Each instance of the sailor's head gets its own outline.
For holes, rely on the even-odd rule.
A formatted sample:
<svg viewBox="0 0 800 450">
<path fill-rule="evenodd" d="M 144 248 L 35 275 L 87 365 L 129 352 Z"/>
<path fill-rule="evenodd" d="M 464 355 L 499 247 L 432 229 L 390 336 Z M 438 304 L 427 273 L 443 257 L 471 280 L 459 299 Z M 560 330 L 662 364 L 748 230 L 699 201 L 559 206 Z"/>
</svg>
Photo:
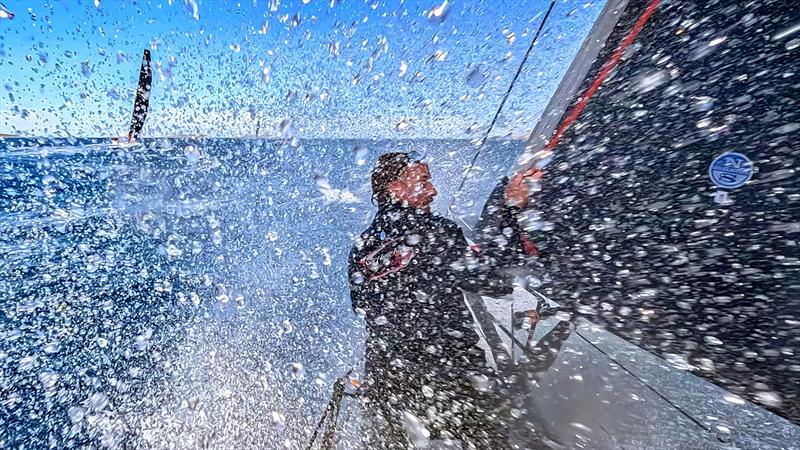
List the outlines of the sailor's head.
<svg viewBox="0 0 800 450">
<path fill-rule="evenodd" d="M 436 190 L 432 183 L 429 168 L 414 151 L 409 153 L 394 152 L 381 155 L 372 173 L 371 181 L 373 192 L 373 199 L 380 207 L 393 203 L 398 203 L 419 209 L 427 210 L 437 194 Z"/>
</svg>

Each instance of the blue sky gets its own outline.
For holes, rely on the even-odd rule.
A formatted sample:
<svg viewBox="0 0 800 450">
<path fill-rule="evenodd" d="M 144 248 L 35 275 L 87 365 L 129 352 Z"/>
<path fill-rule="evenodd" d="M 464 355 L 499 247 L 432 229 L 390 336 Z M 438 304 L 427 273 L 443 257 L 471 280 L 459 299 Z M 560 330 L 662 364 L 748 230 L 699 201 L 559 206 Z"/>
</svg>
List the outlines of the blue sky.
<svg viewBox="0 0 800 450">
<path fill-rule="evenodd" d="M 152 49 L 155 76 L 150 112 L 143 136 L 190 134 L 214 136 L 253 136 L 259 122 L 261 137 L 279 136 L 279 124 L 288 118 L 297 137 L 404 138 L 477 138 L 485 131 L 548 6 L 549 0 L 424 1 L 342 0 L 241 0 L 237 2 L 181 0 L 121 1 L 69 0 L 44 2 L 5 0 L 5 7 L 16 15 L 12 20 L 0 18 L 0 133 L 54 136 L 112 136 L 126 135 L 143 47 Z M 494 136 L 525 136 L 534 125 L 605 2 L 558 0 L 538 46 L 534 49 L 494 131 Z M 438 17 L 431 11 L 444 5 L 445 15 Z"/>
</svg>

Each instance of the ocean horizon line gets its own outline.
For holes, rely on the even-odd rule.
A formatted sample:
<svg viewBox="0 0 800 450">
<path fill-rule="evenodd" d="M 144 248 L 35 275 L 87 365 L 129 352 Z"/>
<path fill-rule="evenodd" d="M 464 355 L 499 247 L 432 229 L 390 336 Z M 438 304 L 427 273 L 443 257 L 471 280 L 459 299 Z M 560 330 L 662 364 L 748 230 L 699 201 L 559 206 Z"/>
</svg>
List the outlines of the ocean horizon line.
<svg viewBox="0 0 800 450">
<path fill-rule="evenodd" d="M 341 140 L 364 141 L 443 141 L 473 141 L 477 138 L 453 137 L 337 137 L 295 137 L 301 141 L 324 141 Z M 205 136 L 180 135 L 176 136 L 166 136 L 144 137 L 139 139 L 139 141 L 146 141 L 167 139 L 204 140 L 202 139 L 223 140 L 253 140 L 276 141 L 289 141 L 294 138 L 272 137 L 264 137 L 244 136 L 240 137 L 224 136 Z M 0 133 L 0 139 L 20 139 L 58 141 L 81 140 L 101 141 L 106 140 L 119 139 L 115 137 L 79 136 L 31 136 L 4 134 Z M 523 142 L 527 141 L 528 137 L 488 137 L 486 141 L 501 142 L 506 141 Z M 122 139 L 121 144 L 126 142 Z"/>
</svg>

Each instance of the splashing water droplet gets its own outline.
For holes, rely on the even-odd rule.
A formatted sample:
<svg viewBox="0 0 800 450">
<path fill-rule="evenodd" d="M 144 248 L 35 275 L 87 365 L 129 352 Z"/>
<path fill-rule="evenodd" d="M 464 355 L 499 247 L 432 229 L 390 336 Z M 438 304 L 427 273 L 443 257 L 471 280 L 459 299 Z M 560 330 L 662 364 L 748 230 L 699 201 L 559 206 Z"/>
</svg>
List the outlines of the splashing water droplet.
<svg viewBox="0 0 800 450">
<path fill-rule="evenodd" d="M 435 394 L 434 389 L 429 386 L 426 385 L 422 387 L 422 391 L 423 395 L 427 398 L 432 398 Z"/>
<path fill-rule="evenodd" d="M 150 347 L 150 339 L 152 338 L 153 330 L 149 328 L 146 331 L 134 339 L 135 347 L 139 350 L 144 350 Z"/>
<path fill-rule="evenodd" d="M 294 131 L 292 125 L 292 119 L 285 119 L 280 122 L 279 127 L 281 138 L 286 139 L 290 139 L 294 136 Z"/>
<path fill-rule="evenodd" d="M 166 251 L 167 255 L 174 258 L 175 257 L 179 257 L 183 254 L 182 250 L 177 247 L 173 244 L 170 244 L 166 249 Z"/>
<path fill-rule="evenodd" d="M 42 385 L 46 390 L 55 387 L 58 382 L 60 377 L 59 374 L 52 372 L 42 372 L 39 376 L 39 380 Z"/>
<path fill-rule="evenodd" d="M 448 4 L 448 0 L 444 0 L 442 4 L 438 6 L 431 8 L 427 16 L 430 21 L 437 23 L 441 23 L 446 19 L 449 14 Z"/>
<path fill-rule="evenodd" d="M 81 63 L 81 74 L 86 78 L 90 78 L 93 72 L 90 65 L 88 60 L 86 60 Z"/>
<path fill-rule="evenodd" d="M 724 400 L 729 403 L 736 405 L 743 405 L 746 403 L 745 400 L 738 396 L 733 394 L 727 394 L 723 396 L 723 400 Z"/>
<path fill-rule="evenodd" d="M 291 375 L 293 380 L 298 381 L 302 381 L 305 377 L 305 369 L 302 363 L 296 362 L 291 365 Z"/>
<path fill-rule="evenodd" d="M 0 19 L 7 19 L 12 20 L 15 16 L 12 12 L 8 10 L 0 3 Z"/>
<path fill-rule="evenodd" d="M 398 74 L 399 77 L 402 77 L 407 73 L 408 67 L 407 63 L 405 61 L 401 61 Z"/>
<path fill-rule="evenodd" d="M 314 181 L 316 185 L 319 190 L 331 190 L 332 188 L 326 175 L 322 174 L 318 174 L 314 176 Z"/>
<path fill-rule="evenodd" d="M 60 349 L 60 344 L 57 342 L 51 342 L 47 344 L 46 344 L 44 348 L 44 352 L 48 354 L 52 354 L 57 353 Z"/>
<path fill-rule="evenodd" d="M 407 130 L 410 126 L 410 125 L 407 118 L 403 118 L 399 119 L 394 128 L 398 131 L 403 131 Z"/>
<path fill-rule="evenodd" d="M 490 387 L 490 380 L 487 375 L 480 374 L 470 376 L 470 382 L 473 388 L 474 388 L 480 392 L 487 392 Z"/>
<path fill-rule="evenodd" d="M 330 254 L 330 250 L 326 247 L 324 247 L 319 251 L 322 253 L 323 257 L 323 265 L 326 266 L 330 267 L 332 264 L 332 259 Z"/>
<path fill-rule="evenodd" d="M 760 403 L 767 406 L 776 408 L 780 406 L 782 402 L 781 396 L 778 393 L 770 391 L 762 391 L 755 394 L 756 400 Z"/>
<path fill-rule="evenodd" d="M 684 356 L 676 354 L 670 353 L 665 353 L 664 356 L 665 360 L 671 365 L 677 369 L 682 370 L 690 370 L 693 368 L 688 362 Z"/>
<path fill-rule="evenodd" d="M 353 150 L 356 165 L 363 166 L 366 162 L 366 158 L 368 154 L 368 149 L 364 146 L 356 146 Z"/>
<path fill-rule="evenodd" d="M 413 234 L 406 237 L 406 242 L 410 245 L 418 245 L 421 240 L 421 236 L 418 234 Z"/>
<path fill-rule="evenodd" d="M 19 360 L 19 364 L 18 366 L 19 370 L 28 370 L 32 368 L 35 364 L 36 360 L 36 356 L 27 356 L 22 358 Z"/>
<path fill-rule="evenodd" d="M 403 411 L 403 424 L 408 433 L 413 445 L 417 448 L 427 448 L 430 436 L 430 432 L 425 427 L 417 416 L 407 411 Z"/>
<path fill-rule="evenodd" d="M 515 43 L 514 42 L 516 41 L 516 36 L 515 32 L 512 31 L 506 35 L 506 40 L 510 46 L 511 45 Z"/>
<path fill-rule="evenodd" d="M 82 421 L 85 416 L 86 412 L 84 409 L 78 406 L 71 406 L 68 410 L 68 415 L 72 423 L 76 423 Z"/>
<path fill-rule="evenodd" d="M 335 58 L 339 56 L 340 54 L 340 42 L 337 41 L 329 43 L 329 54 L 330 56 Z"/>
<path fill-rule="evenodd" d="M 285 415 L 274 410 L 271 414 L 271 421 L 273 425 L 278 433 L 282 433 L 285 429 L 286 419 Z"/>
<path fill-rule="evenodd" d="M 388 324 L 388 320 L 384 315 L 377 317 L 374 322 L 377 325 L 382 326 Z"/>
<path fill-rule="evenodd" d="M 186 10 L 190 12 L 194 20 L 197 21 L 200 19 L 198 6 L 195 0 L 184 0 L 184 5 L 186 9 Z"/>
</svg>

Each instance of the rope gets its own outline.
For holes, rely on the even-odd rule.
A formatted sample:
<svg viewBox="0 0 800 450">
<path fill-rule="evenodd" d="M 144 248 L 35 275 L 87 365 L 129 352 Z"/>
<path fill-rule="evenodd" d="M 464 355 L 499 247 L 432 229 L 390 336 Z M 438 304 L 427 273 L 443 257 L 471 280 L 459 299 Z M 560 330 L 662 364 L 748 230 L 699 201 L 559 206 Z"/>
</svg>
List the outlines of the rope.
<svg viewBox="0 0 800 450">
<path fill-rule="evenodd" d="M 311 437 L 306 450 L 310 450 L 316 442 L 320 432 L 325 424 L 320 448 L 324 450 L 332 450 L 334 447 L 335 434 L 342 400 L 345 395 L 345 380 L 352 374 L 352 369 L 342 377 L 337 380 L 333 386 L 333 392 L 330 400 Z M 326 425 L 326 418 L 330 421 Z"/>
<path fill-rule="evenodd" d="M 551 2 L 520 64 L 511 82 L 502 98 L 499 106 L 487 130 L 482 138 L 477 145 L 477 149 L 454 195 L 449 209 L 452 209 L 456 197 L 463 188 L 468 175 L 474 166 L 485 142 L 488 138 L 495 125 L 506 102 L 516 82 L 520 75 L 525 64 L 531 53 L 533 48 L 538 41 L 545 24 L 549 17 L 556 3 L 556 0 L 551 0 Z"/>
</svg>

